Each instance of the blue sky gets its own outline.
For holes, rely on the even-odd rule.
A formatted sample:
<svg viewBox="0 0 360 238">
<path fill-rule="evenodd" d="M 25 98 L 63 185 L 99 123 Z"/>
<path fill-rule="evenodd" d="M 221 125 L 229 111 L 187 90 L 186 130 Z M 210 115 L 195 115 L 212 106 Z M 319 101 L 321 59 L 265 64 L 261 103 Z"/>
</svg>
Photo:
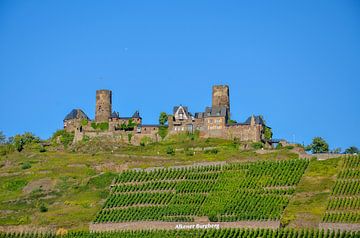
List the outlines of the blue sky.
<svg viewBox="0 0 360 238">
<path fill-rule="evenodd" d="M 0 94 L 1 106 L 0 129 L 8 136 L 30 130 L 45 139 L 61 127 L 64 116 L 73 108 L 81 108 L 93 119 L 95 108 L 95 90 L 104 88 L 113 90 L 113 108 L 124 117 L 139 109 L 145 123 L 156 123 L 161 111 L 171 112 L 173 105 L 187 105 L 192 112 L 201 111 L 211 103 L 211 85 L 216 84 L 226 84 L 230 85 L 232 118 L 243 122 L 250 114 L 262 114 L 273 129 L 275 138 L 284 138 L 307 144 L 315 136 L 322 136 L 329 142 L 331 148 L 340 147 L 344 149 L 352 145 L 360 146 L 360 106 L 360 3 L 356 0 L 255 1 L 50 1 L 32 1 L 0 0 Z"/>
</svg>

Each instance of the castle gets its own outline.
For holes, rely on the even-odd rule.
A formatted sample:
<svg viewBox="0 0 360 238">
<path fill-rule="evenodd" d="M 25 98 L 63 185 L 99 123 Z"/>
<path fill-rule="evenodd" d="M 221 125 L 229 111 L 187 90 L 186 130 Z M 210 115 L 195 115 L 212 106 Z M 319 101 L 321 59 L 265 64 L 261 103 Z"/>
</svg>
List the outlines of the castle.
<svg viewBox="0 0 360 238">
<path fill-rule="evenodd" d="M 139 111 L 137 111 L 130 117 L 120 117 L 119 113 L 112 110 L 112 91 L 108 90 L 96 90 L 96 99 L 95 120 L 91 120 L 81 109 L 73 109 L 64 119 L 64 130 L 75 133 L 75 141 L 81 140 L 85 137 L 109 136 L 121 140 L 128 143 L 139 144 L 144 137 L 148 137 L 152 141 L 160 141 L 159 130 L 167 126 L 168 135 L 187 132 L 193 133 L 198 130 L 200 137 L 207 138 L 211 137 L 213 138 L 236 139 L 240 141 L 247 141 L 256 142 L 264 140 L 264 133 L 266 126 L 261 116 L 251 116 L 243 123 L 236 123 L 230 119 L 230 95 L 229 86 L 225 85 L 215 85 L 212 89 L 212 106 L 205 108 L 204 112 L 197 112 L 193 114 L 189 111 L 187 106 L 175 106 L 171 115 L 168 115 L 168 125 L 164 126 L 157 124 L 153 125 L 143 124 Z"/>
</svg>

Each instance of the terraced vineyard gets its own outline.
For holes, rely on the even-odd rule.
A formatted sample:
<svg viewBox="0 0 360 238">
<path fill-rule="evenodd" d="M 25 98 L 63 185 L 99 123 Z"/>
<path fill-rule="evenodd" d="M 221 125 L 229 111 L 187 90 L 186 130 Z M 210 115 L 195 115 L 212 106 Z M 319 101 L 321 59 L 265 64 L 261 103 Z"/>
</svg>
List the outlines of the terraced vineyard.
<svg viewBox="0 0 360 238">
<path fill-rule="evenodd" d="M 343 168 L 338 175 L 336 182 L 333 188 L 332 193 L 327 206 L 327 210 L 323 219 L 324 222 L 356 223 L 360 223 L 360 156 L 352 156 L 350 157 L 344 158 L 344 163 Z"/>
<path fill-rule="evenodd" d="M 319 230 L 304 230 L 280 229 L 276 230 L 264 229 L 220 229 L 198 230 L 164 230 L 142 231 L 130 231 L 108 232 L 97 233 L 83 232 L 73 232 L 63 235 L 32 233 L 0 233 L 0 238 L 54 238 L 58 237 L 65 238 L 90 238 L 94 237 L 103 238 L 113 238 L 117 237 L 126 238 L 136 238 L 140 237 L 145 238 L 152 238 L 159 237 L 164 238 L 171 237 L 200 237 L 204 238 L 211 237 L 227 237 L 250 238 L 258 237 L 267 238 L 320 238 L 335 238 L 339 237 L 354 238 L 360 236 L 360 232 L 353 232 L 349 231 L 339 232 Z"/>
<path fill-rule="evenodd" d="M 174 169 L 160 169 L 152 171 L 127 171 L 120 174 L 112 183 L 110 195 L 93 223 L 125 222 L 136 221 L 193 221 L 198 217 L 207 216 L 210 221 L 221 221 L 228 222 L 246 220 L 279 220 L 282 213 L 295 189 L 309 162 L 308 160 L 295 159 L 286 161 L 273 161 L 205 166 Z"/>
</svg>

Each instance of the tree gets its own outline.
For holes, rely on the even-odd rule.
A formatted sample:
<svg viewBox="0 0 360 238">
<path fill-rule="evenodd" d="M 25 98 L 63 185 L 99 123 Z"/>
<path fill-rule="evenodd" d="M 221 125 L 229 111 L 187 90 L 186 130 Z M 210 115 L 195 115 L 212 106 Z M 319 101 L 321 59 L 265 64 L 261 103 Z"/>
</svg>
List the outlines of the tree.
<svg viewBox="0 0 360 238">
<path fill-rule="evenodd" d="M 6 137 L 2 131 L 0 131 L 0 144 L 5 144 L 6 142 Z"/>
<path fill-rule="evenodd" d="M 307 149 L 305 150 L 310 151 L 315 154 L 318 153 L 324 153 L 329 152 L 329 146 L 327 142 L 321 137 L 315 137 L 314 139 L 313 137 L 312 143 L 305 148 Z"/>
<path fill-rule="evenodd" d="M 161 112 L 159 118 L 159 124 L 163 126 L 164 124 L 165 126 L 165 124 L 168 120 L 168 116 L 165 112 Z"/>
<path fill-rule="evenodd" d="M 25 145 L 30 144 L 35 144 L 40 142 L 40 138 L 29 132 L 26 132 L 22 135 L 15 135 L 13 139 L 13 143 L 16 149 L 20 152 L 22 151 Z"/>
<path fill-rule="evenodd" d="M 350 147 L 345 150 L 345 154 L 359 154 L 359 149 L 357 147 L 353 146 Z"/>
<path fill-rule="evenodd" d="M 271 140 L 273 135 L 272 130 L 270 127 L 265 126 L 264 129 L 264 134 L 265 140 L 269 141 Z"/>
</svg>

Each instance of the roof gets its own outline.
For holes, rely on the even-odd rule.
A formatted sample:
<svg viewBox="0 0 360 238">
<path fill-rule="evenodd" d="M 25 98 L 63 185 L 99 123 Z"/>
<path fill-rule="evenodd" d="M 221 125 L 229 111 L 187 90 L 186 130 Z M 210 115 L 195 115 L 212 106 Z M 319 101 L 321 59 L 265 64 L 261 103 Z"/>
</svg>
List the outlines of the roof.
<svg viewBox="0 0 360 238">
<path fill-rule="evenodd" d="M 255 124 L 265 125 L 265 123 L 262 117 L 263 116 L 261 116 L 257 115 L 259 116 L 254 116 Z M 250 116 L 245 122 L 244 124 L 251 124 L 251 120 L 252 116 Z"/>
<path fill-rule="evenodd" d="M 119 113 L 114 111 L 113 111 L 110 117 L 111 118 L 119 118 Z"/>
<path fill-rule="evenodd" d="M 185 113 L 185 114 L 190 115 L 189 110 L 188 112 L 188 107 L 186 106 L 179 105 L 181 106 L 174 106 L 173 109 L 173 114 L 175 114 L 180 107 L 182 107 Z"/>
<path fill-rule="evenodd" d="M 195 118 L 204 118 L 205 117 L 205 113 L 203 112 L 198 112 L 196 113 L 195 114 Z"/>
<path fill-rule="evenodd" d="M 132 117 L 133 118 L 141 118 L 140 115 L 139 111 L 138 110 L 136 111 L 135 112 Z"/>
<path fill-rule="evenodd" d="M 227 107 L 223 106 L 218 106 L 214 107 L 206 107 L 205 110 L 205 115 L 203 116 L 208 117 L 223 117 L 227 116 L 227 111 L 228 113 Z"/>
<path fill-rule="evenodd" d="M 64 119 L 64 121 L 68 120 L 77 119 L 85 119 L 90 120 L 88 116 L 80 109 L 74 109 L 69 113 L 68 113 Z"/>
</svg>

